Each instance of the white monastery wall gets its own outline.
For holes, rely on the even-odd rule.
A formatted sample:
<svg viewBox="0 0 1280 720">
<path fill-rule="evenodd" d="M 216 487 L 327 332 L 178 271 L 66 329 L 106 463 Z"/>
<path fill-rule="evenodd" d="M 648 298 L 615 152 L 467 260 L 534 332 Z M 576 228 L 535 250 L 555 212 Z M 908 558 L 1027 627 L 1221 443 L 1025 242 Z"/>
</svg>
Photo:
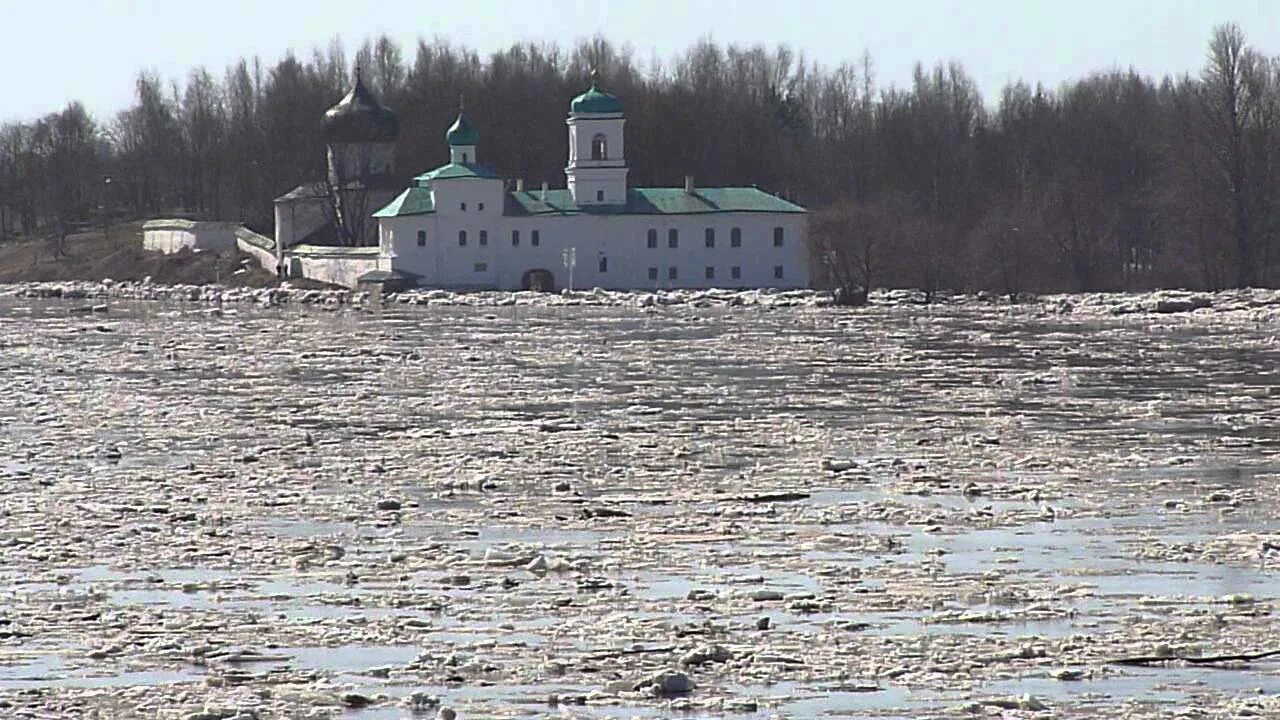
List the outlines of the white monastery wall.
<svg viewBox="0 0 1280 720">
<path fill-rule="evenodd" d="M 265 271 L 275 274 L 277 261 L 274 250 L 274 240 L 242 227 L 235 229 L 236 243 L 239 250 L 253 258 Z"/>
<path fill-rule="evenodd" d="M 522 289 L 525 272 L 539 268 L 552 272 L 557 288 L 568 287 L 568 271 L 563 264 L 563 250 L 575 248 L 574 286 L 613 289 L 692 288 L 807 287 L 811 278 L 803 214 L 723 213 L 700 215 L 598 215 L 482 217 L 440 213 L 383 219 L 383 247 L 394 247 L 396 268 L 421 276 L 423 285 L 461 289 Z M 775 228 L 782 228 L 782 246 L 775 246 Z M 650 230 L 655 234 L 655 247 L 649 247 Z M 739 247 L 732 243 L 736 234 L 741 240 Z"/>
<path fill-rule="evenodd" d="M 361 275 L 379 268 L 381 257 L 377 247 L 345 248 L 301 245 L 294 248 L 288 253 L 286 260 L 290 277 L 301 277 L 344 287 L 354 288 Z"/>
<path fill-rule="evenodd" d="M 276 239 L 284 249 L 291 247 L 328 223 L 323 199 L 314 199 L 296 200 L 289 202 L 279 202 L 275 204 L 275 217 Z"/>
<path fill-rule="evenodd" d="M 216 251 L 234 248 L 236 244 L 235 226 L 229 223 L 213 222 L 201 222 L 178 219 L 151 220 L 143 224 L 143 245 L 144 249 L 165 254 L 171 254 L 187 250 Z"/>
</svg>

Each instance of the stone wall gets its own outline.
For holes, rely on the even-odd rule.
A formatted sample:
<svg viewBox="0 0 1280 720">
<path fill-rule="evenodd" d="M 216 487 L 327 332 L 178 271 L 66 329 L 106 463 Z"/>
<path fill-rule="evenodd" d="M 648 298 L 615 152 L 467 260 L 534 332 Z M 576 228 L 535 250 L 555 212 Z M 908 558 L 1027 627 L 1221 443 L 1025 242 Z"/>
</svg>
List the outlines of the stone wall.
<svg viewBox="0 0 1280 720">
<path fill-rule="evenodd" d="M 277 273 L 274 241 L 270 238 L 263 236 L 243 227 L 239 227 L 235 229 L 236 244 L 241 252 L 253 258 L 264 270 L 273 274 Z"/>
<path fill-rule="evenodd" d="M 171 254 L 183 251 L 217 251 L 231 249 L 236 246 L 236 226 L 230 223 L 220 222 L 205 222 L 180 219 L 157 219 L 143 223 L 143 245 L 144 249 L 165 254 Z"/>
<path fill-rule="evenodd" d="M 275 240 L 283 248 L 287 249 L 299 243 L 309 235 L 325 226 L 329 221 L 325 208 L 325 200 L 321 197 L 302 197 L 277 200 L 274 208 L 275 224 Z"/>
<path fill-rule="evenodd" d="M 380 250 L 376 247 L 337 247 L 298 245 L 287 252 L 285 261 L 288 274 L 292 277 L 301 277 L 343 287 L 354 288 L 360 276 L 379 268 Z"/>
<path fill-rule="evenodd" d="M 484 197 L 485 208 L 500 208 L 487 213 L 480 211 L 480 194 L 462 195 L 462 191 L 478 193 L 480 180 L 449 195 L 446 206 L 452 210 L 465 202 L 470 209 L 465 215 L 440 212 L 380 219 L 381 245 L 395 251 L 395 269 L 419 277 L 422 286 L 461 290 L 521 290 L 530 271 L 545 270 L 553 277 L 555 289 L 569 287 L 569 272 L 564 263 L 564 251 L 572 248 L 576 258 L 573 287 L 645 290 L 681 288 L 691 289 L 806 288 L 810 283 L 810 262 L 806 218 L 802 213 L 727 212 L 668 215 L 621 215 L 599 214 L 525 216 L 501 214 L 501 202 Z M 781 246 L 774 239 L 778 228 L 781 232 Z"/>
</svg>

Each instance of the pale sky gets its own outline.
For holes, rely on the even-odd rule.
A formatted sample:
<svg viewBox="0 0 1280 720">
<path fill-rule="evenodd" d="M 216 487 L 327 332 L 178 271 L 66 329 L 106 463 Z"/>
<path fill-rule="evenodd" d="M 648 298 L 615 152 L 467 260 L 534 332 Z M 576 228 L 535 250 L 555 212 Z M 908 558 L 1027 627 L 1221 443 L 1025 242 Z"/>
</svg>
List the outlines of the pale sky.
<svg viewBox="0 0 1280 720">
<path fill-rule="evenodd" d="M 1008 80 L 1020 78 L 1052 87 L 1095 70 L 1131 67 L 1155 76 L 1197 70 L 1202 66 L 1211 29 L 1218 23 L 1239 22 L 1251 44 L 1268 55 L 1280 55 L 1280 0 L 814 0 L 791 3 L 778 0 L 630 0 L 626 2 L 465 0 L 438 2 L 387 0 L 0 0 L 0 62 L 7 86 L 0 98 L 0 121 L 31 119 L 78 99 L 102 121 L 132 102 L 134 77 L 141 68 L 155 69 L 166 79 L 183 79 L 191 68 L 204 64 L 219 78 L 227 65 L 243 56 L 259 55 L 268 66 L 291 48 L 303 56 L 340 35 L 350 59 L 364 39 L 383 32 L 400 41 L 409 60 L 417 38 L 439 36 L 484 54 L 523 41 L 556 41 L 563 47 L 599 33 L 620 45 L 631 45 L 644 68 L 653 55 L 667 60 L 704 36 L 723 44 L 785 44 L 826 66 L 859 58 L 865 48 L 873 55 L 880 84 L 908 84 L 914 62 L 962 61 L 990 102 Z"/>
</svg>

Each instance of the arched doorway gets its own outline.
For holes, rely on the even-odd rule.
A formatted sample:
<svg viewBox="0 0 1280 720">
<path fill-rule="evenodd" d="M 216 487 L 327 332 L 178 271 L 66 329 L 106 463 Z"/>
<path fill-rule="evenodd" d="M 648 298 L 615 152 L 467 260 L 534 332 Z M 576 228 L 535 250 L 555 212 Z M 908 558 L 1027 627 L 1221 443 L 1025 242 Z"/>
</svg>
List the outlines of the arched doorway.
<svg viewBox="0 0 1280 720">
<path fill-rule="evenodd" d="M 550 270 L 542 269 L 532 269 L 527 271 L 523 274 L 521 283 L 524 290 L 529 290 L 537 292 L 556 292 L 554 277 Z"/>
</svg>

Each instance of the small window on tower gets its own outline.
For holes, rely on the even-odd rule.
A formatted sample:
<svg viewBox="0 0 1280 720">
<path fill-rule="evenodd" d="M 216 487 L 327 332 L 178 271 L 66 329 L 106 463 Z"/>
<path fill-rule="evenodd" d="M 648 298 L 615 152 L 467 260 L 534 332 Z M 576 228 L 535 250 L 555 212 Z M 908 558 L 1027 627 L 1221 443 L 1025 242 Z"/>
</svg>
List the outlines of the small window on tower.
<svg viewBox="0 0 1280 720">
<path fill-rule="evenodd" d="M 598 264 L 598 269 L 600 273 L 607 273 L 608 269 L 608 262 L 606 256 L 600 256 Z"/>
<path fill-rule="evenodd" d="M 460 211 L 465 212 L 467 208 L 467 204 L 465 202 L 461 202 L 463 203 L 460 203 Z"/>
<path fill-rule="evenodd" d="M 464 164 L 468 164 L 469 162 L 469 156 L 468 154 L 464 152 L 462 156 L 462 163 Z"/>
<path fill-rule="evenodd" d="M 603 134 L 597 134 L 592 138 L 591 151 L 591 160 L 607 160 L 607 137 Z"/>
<path fill-rule="evenodd" d="M 417 246 L 425 246 L 426 242 L 426 230 L 419 230 L 417 233 Z"/>
<path fill-rule="evenodd" d="M 596 194 L 596 198 L 597 202 L 603 202 L 605 194 L 603 190 L 598 190 Z"/>
<path fill-rule="evenodd" d="M 485 206 L 483 202 L 477 204 L 477 211 L 482 212 L 484 211 Z"/>
</svg>

